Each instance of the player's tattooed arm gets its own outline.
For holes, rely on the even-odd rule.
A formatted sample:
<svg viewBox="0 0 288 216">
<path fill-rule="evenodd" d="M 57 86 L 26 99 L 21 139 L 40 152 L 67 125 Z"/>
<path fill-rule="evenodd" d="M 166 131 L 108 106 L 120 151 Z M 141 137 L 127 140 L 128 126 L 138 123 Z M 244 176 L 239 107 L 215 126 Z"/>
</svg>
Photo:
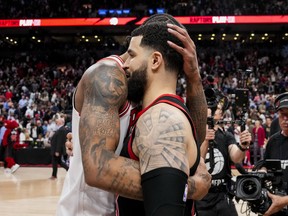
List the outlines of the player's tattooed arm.
<svg viewBox="0 0 288 216">
<path fill-rule="evenodd" d="M 183 47 L 179 46 L 172 42 L 168 40 L 168 44 L 182 55 L 184 61 L 183 70 L 186 76 L 187 85 L 186 90 L 186 97 L 187 101 L 186 104 L 190 112 L 191 118 L 192 118 L 196 128 L 197 140 L 200 145 L 204 141 L 206 133 L 207 113 L 202 111 L 207 109 L 207 104 L 204 92 L 201 78 L 198 65 L 198 61 L 197 56 L 196 47 L 193 41 L 189 35 L 186 29 L 180 27 L 176 25 L 171 24 L 167 24 L 168 28 L 168 31 L 180 40 L 182 41 Z"/>
<path fill-rule="evenodd" d="M 159 109 L 152 107 L 153 110 L 149 110 L 144 113 L 138 121 L 137 124 L 133 146 L 133 151 L 139 156 L 140 162 L 141 174 L 143 174 L 159 167 L 172 167 L 180 170 L 188 174 L 189 172 L 189 162 L 187 158 L 192 156 L 188 156 L 185 141 L 185 137 L 187 137 L 187 126 L 181 118 L 173 116 L 173 111 L 166 109 Z M 188 199 L 200 200 L 207 194 L 211 184 L 211 177 L 202 158 L 201 158 L 195 174 L 188 179 Z M 196 143 L 195 147 L 194 151 L 196 151 Z"/>
<path fill-rule="evenodd" d="M 172 105 L 168 107 L 156 105 L 149 109 L 141 116 L 137 122 L 135 136 L 133 143 L 133 150 L 139 157 L 141 174 L 143 174 L 160 167 L 170 167 L 178 169 L 189 175 L 189 164 L 187 150 L 187 143 L 185 143 L 185 138 L 186 132 L 185 132 L 187 125 L 183 122 L 183 118 L 174 113 L 176 108 L 171 109 Z"/>
<path fill-rule="evenodd" d="M 211 186 L 211 176 L 207 169 L 203 158 L 201 158 L 195 174 L 192 176 L 188 178 L 188 189 L 189 187 L 188 194 L 188 198 L 195 200 L 201 200 L 208 192 Z"/>
<path fill-rule="evenodd" d="M 89 68 L 85 73 L 80 83 L 84 99 L 81 114 L 79 129 L 79 134 L 84 172 L 85 180 L 88 185 L 96 187 L 134 199 L 142 199 L 142 192 L 140 182 L 139 163 L 129 159 L 117 156 L 114 152 L 118 143 L 120 135 L 120 128 L 119 109 L 126 100 L 127 94 L 127 85 L 125 75 L 122 70 L 114 65 L 104 65 L 99 64 L 97 68 L 93 67 Z"/>
</svg>

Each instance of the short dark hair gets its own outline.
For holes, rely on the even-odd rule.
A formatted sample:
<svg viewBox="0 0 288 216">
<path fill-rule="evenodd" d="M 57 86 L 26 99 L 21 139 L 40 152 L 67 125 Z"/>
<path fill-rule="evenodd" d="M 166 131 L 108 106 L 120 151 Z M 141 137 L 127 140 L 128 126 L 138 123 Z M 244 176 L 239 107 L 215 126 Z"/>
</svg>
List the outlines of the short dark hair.
<svg viewBox="0 0 288 216">
<path fill-rule="evenodd" d="M 165 22 L 150 22 L 152 23 L 147 23 L 137 28 L 131 33 L 131 37 L 142 36 L 144 36 L 143 37 L 141 41 L 140 46 L 144 47 L 148 47 L 158 51 L 161 53 L 165 62 L 165 67 L 166 69 L 175 71 L 178 73 L 182 72 L 183 64 L 183 59 L 182 55 L 168 45 L 167 40 L 171 41 L 178 45 L 183 47 L 183 46 L 182 42 L 175 37 L 170 33 L 167 30 L 167 23 Z"/>
<path fill-rule="evenodd" d="M 161 22 L 170 23 L 178 26 L 182 28 L 185 28 L 182 24 L 175 19 L 172 15 L 165 13 L 161 14 L 156 14 L 152 15 L 145 20 L 142 24 L 143 25 L 149 24 L 157 22 Z M 126 48 L 125 51 L 128 49 L 131 38 L 130 34 L 129 36 L 126 37 L 124 43 L 123 42 L 123 47 Z"/>
<path fill-rule="evenodd" d="M 172 15 L 165 13 L 161 14 L 155 14 L 149 17 L 144 21 L 142 25 L 151 24 L 149 23 L 157 22 L 161 22 L 170 23 L 176 25 L 180 27 L 185 28 L 182 24 L 177 21 Z"/>
</svg>

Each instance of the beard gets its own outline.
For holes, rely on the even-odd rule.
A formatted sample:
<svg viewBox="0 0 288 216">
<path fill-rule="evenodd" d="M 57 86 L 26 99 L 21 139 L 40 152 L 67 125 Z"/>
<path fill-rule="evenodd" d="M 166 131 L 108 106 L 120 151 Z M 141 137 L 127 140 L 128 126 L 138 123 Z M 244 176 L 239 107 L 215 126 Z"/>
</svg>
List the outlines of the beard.
<svg viewBox="0 0 288 216">
<path fill-rule="evenodd" d="M 128 94 L 127 99 L 135 103 L 140 103 L 144 96 L 145 88 L 147 84 L 147 64 L 142 64 L 140 68 L 136 70 L 131 73 L 132 74 L 130 78 L 128 80 Z"/>
</svg>

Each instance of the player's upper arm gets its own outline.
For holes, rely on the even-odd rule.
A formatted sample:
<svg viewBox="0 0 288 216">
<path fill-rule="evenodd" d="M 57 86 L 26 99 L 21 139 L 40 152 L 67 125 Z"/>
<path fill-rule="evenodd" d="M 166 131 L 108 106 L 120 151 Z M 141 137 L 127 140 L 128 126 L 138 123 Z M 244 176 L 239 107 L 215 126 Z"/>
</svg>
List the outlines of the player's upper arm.
<svg viewBox="0 0 288 216">
<path fill-rule="evenodd" d="M 186 197 L 187 199 L 189 167 L 190 156 L 195 161 L 197 154 L 195 141 L 191 144 L 193 137 L 190 123 L 182 111 L 168 104 L 161 103 L 152 107 L 141 115 L 136 125 L 135 138 L 133 142 L 133 150 L 135 154 L 139 156 L 140 163 L 141 181 L 143 193 L 145 211 L 147 215 L 151 215 L 160 216 L 164 215 L 169 216 L 183 215 L 185 208 Z M 188 154 L 195 150 L 192 156 Z M 190 145 L 193 145 L 195 149 L 190 148 Z"/>
<path fill-rule="evenodd" d="M 161 167 L 170 167 L 178 169 L 189 175 L 188 144 L 189 138 L 193 137 L 190 124 L 184 113 L 177 108 L 167 104 L 162 103 L 152 107 L 141 116 L 137 122 L 135 136 L 133 143 L 133 151 L 139 155 L 141 171 L 142 174 Z"/>
<path fill-rule="evenodd" d="M 89 181 L 89 175 L 94 175 L 92 182 L 100 171 L 102 152 L 101 154 L 101 149 L 113 150 L 114 151 L 118 143 L 120 134 L 119 107 L 126 101 L 127 93 L 126 77 L 121 68 L 115 64 L 97 63 L 89 68 L 84 74 L 80 83 L 80 88 L 84 97 L 81 111 L 81 115 L 79 129 L 79 134 L 85 178 L 85 179 Z"/>
</svg>

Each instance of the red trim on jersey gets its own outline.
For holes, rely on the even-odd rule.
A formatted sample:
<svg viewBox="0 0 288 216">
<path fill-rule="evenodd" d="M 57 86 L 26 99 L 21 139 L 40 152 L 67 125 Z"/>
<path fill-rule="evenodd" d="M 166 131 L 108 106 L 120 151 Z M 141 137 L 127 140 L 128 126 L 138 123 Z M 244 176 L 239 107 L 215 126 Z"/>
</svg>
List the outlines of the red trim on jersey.
<svg viewBox="0 0 288 216">
<path fill-rule="evenodd" d="M 133 130 L 128 142 L 128 153 L 131 159 L 138 161 L 139 161 L 139 157 L 133 152 L 132 145 L 135 132 L 135 125 L 133 129 Z"/>
<path fill-rule="evenodd" d="M 119 216 L 120 215 L 119 211 L 119 207 L 118 202 L 119 194 L 116 194 L 115 201 L 115 206 L 116 204 L 115 208 L 116 206 L 116 216 Z"/>
<path fill-rule="evenodd" d="M 115 57 L 115 58 L 119 59 L 119 62 L 120 60 L 123 65 L 124 63 L 124 61 L 120 56 L 116 55 L 111 55 L 111 57 Z M 109 55 L 109 57 L 110 57 L 110 56 Z"/>
<path fill-rule="evenodd" d="M 121 107 L 121 109 L 119 111 L 119 116 L 120 118 L 125 115 L 128 111 L 131 105 L 132 104 L 128 101 L 126 101 L 125 105 Z"/>
<path fill-rule="evenodd" d="M 120 68 L 121 68 L 123 73 L 125 74 L 125 71 L 123 69 L 124 60 L 119 56 L 115 55 L 110 55 L 112 56 L 105 57 L 101 59 L 98 61 L 97 62 L 97 63 L 105 60 L 110 60 L 115 61 Z"/>
<path fill-rule="evenodd" d="M 155 101 L 156 101 L 160 98 L 165 96 L 172 97 L 173 97 L 179 100 L 184 103 L 183 97 L 182 99 L 180 96 L 173 94 L 164 94 L 158 97 L 148 106 L 142 110 L 137 114 L 137 119 L 152 106 L 155 105 Z M 163 101 L 162 99 L 161 101 Z"/>
<path fill-rule="evenodd" d="M 171 94 L 163 94 L 157 98 L 148 106 L 137 114 L 137 119 L 152 106 L 156 104 L 163 103 L 163 102 L 169 104 L 174 105 L 181 110 L 188 114 L 184 108 L 179 105 L 169 100 L 162 99 L 158 101 L 157 101 L 159 98 L 167 96 L 170 97 L 180 100 L 183 104 L 184 103 L 184 99 L 177 95 Z M 187 115 L 191 121 L 194 130 L 193 131 L 193 135 L 196 139 L 196 130 L 195 125 L 190 115 Z"/>
</svg>

